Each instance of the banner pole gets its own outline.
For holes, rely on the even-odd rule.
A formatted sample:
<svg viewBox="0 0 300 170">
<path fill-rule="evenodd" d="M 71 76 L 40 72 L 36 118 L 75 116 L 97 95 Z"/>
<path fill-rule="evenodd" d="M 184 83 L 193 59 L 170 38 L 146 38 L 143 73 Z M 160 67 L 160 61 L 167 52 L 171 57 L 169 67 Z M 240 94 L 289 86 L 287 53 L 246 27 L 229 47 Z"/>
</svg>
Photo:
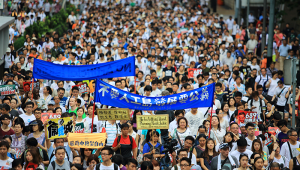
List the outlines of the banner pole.
<svg viewBox="0 0 300 170">
<path fill-rule="evenodd" d="M 93 107 L 93 111 L 92 122 L 91 129 L 91 133 L 93 133 L 93 128 L 94 118 L 95 106 L 95 102 L 94 100 Z"/>
<path fill-rule="evenodd" d="M 136 77 L 134 75 L 134 94 L 136 94 Z"/>
<path fill-rule="evenodd" d="M 209 133 L 209 137 L 210 139 L 211 129 L 212 115 L 213 107 L 211 107 L 211 111 L 210 120 L 210 126 Z"/>
<path fill-rule="evenodd" d="M 32 87 L 31 92 L 32 90 L 32 95 L 31 100 L 33 100 L 33 92 L 34 82 L 34 78 L 32 78 Z"/>
</svg>

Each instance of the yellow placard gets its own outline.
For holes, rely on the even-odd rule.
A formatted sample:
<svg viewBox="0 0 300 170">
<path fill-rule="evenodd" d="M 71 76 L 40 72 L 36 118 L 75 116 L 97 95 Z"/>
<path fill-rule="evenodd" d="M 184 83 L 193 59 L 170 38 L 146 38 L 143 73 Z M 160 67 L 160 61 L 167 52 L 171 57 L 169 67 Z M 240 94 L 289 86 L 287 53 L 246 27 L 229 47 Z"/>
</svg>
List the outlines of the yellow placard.
<svg viewBox="0 0 300 170">
<path fill-rule="evenodd" d="M 89 80 L 84 80 L 81 82 L 86 83 L 87 83 L 88 86 L 89 84 Z"/>
<path fill-rule="evenodd" d="M 130 120 L 130 116 L 129 109 L 125 108 L 112 108 L 110 109 L 97 109 L 98 120 Z"/>
<path fill-rule="evenodd" d="M 137 115 L 137 129 L 169 129 L 169 115 L 167 114 L 164 114 L 160 115 Z"/>
<path fill-rule="evenodd" d="M 69 132 L 72 132 L 73 128 L 73 122 L 71 117 L 66 117 L 68 118 L 51 119 L 48 119 L 47 131 L 47 135 L 48 139 L 63 138 L 65 138 Z"/>
<path fill-rule="evenodd" d="M 108 134 L 104 133 L 69 133 L 68 139 L 68 143 L 71 149 L 72 148 L 102 148 L 105 146 L 106 136 Z"/>
</svg>

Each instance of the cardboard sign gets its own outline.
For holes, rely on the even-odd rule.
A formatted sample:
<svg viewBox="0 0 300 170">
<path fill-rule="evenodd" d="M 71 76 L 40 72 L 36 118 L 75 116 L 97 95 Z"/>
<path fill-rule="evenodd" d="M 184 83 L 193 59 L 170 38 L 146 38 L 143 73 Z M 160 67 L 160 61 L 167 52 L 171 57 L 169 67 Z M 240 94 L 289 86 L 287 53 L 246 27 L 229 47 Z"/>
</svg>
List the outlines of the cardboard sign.
<svg viewBox="0 0 300 170">
<path fill-rule="evenodd" d="M 71 87 L 74 88 L 72 87 L 77 86 L 79 89 L 79 93 L 82 93 L 80 94 L 88 92 L 87 91 L 87 83 L 83 83 L 79 85 L 75 85 Z"/>
<path fill-rule="evenodd" d="M 68 118 L 52 119 L 48 120 L 47 131 L 47 135 L 48 139 L 62 138 L 66 137 L 66 135 L 70 132 L 72 132 L 73 128 L 73 122 L 71 117 L 66 117 Z"/>
<path fill-rule="evenodd" d="M 238 113 L 237 120 L 238 124 L 243 123 L 241 124 L 245 124 L 249 122 L 256 123 L 256 121 L 259 119 L 257 118 L 258 116 L 256 112 L 249 111 L 245 111 L 239 110 Z"/>
<path fill-rule="evenodd" d="M 196 75 L 202 74 L 202 69 L 200 68 L 189 68 L 188 71 L 188 78 L 195 78 L 198 76 Z"/>
<path fill-rule="evenodd" d="M 56 119 L 61 118 L 61 114 L 53 113 L 41 113 L 41 120 L 44 124 L 48 119 Z"/>
<path fill-rule="evenodd" d="M 74 133 L 84 133 L 84 124 L 82 121 L 81 123 L 77 123 L 74 128 Z"/>
<path fill-rule="evenodd" d="M 23 86 L 24 92 L 26 92 L 31 91 L 32 87 L 32 82 L 23 82 Z M 38 88 L 39 90 L 40 86 L 40 83 L 39 82 L 35 82 L 33 83 L 34 85 L 33 89 L 34 88 Z"/>
<path fill-rule="evenodd" d="M 104 133 L 69 133 L 68 139 L 68 143 L 71 148 L 101 148 L 105 146 L 106 136 L 108 134 Z"/>
<path fill-rule="evenodd" d="M 1 84 L 0 89 L 1 96 L 10 95 L 15 95 L 15 85 L 2 85 Z"/>
<path fill-rule="evenodd" d="M 274 135 L 274 136 L 279 133 L 280 133 L 280 129 L 277 127 L 268 127 L 268 131 L 269 133 Z"/>
<path fill-rule="evenodd" d="M 137 115 L 137 128 L 138 130 L 143 129 L 169 129 L 169 116 L 168 114 L 165 114 L 161 115 Z"/>
<path fill-rule="evenodd" d="M 98 120 L 130 120 L 130 118 L 129 109 L 125 108 L 113 108 L 111 109 L 97 109 Z"/>
</svg>

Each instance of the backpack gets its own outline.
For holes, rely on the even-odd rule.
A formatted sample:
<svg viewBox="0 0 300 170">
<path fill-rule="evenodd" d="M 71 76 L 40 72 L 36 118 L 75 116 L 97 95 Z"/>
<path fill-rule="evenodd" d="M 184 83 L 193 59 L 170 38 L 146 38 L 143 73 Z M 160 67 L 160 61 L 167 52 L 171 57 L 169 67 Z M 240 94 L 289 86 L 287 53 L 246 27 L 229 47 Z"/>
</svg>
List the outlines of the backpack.
<svg viewBox="0 0 300 170">
<path fill-rule="evenodd" d="M 162 145 L 163 144 L 159 144 L 159 146 L 155 147 L 153 147 L 150 143 L 150 142 L 147 143 L 150 148 L 150 154 L 154 148 L 155 150 L 155 154 L 160 154 L 160 149 Z M 151 146 L 152 146 L 152 147 L 151 148 Z"/>
<path fill-rule="evenodd" d="M 132 147 L 133 140 L 132 136 L 128 135 L 130 140 L 130 145 L 132 149 Z M 119 144 L 121 137 L 121 135 L 119 135 L 117 140 Z M 118 149 L 120 152 L 121 155 L 121 149 L 120 148 Z"/>
<path fill-rule="evenodd" d="M 174 170 L 178 170 L 178 169 L 177 165 L 174 165 Z"/>
<path fill-rule="evenodd" d="M 42 157 L 43 160 L 44 158 L 43 152 L 41 148 L 37 148 L 39 149 L 40 156 Z M 24 155 L 24 160 L 26 160 L 26 155 L 28 150 L 25 150 Z"/>
<path fill-rule="evenodd" d="M 56 162 L 54 161 L 51 162 L 52 168 L 54 170 L 55 170 Z M 70 170 L 71 168 L 72 163 L 68 161 L 69 162 Z"/>
<path fill-rule="evenodd" d="M 263 92 L 268 92 L 268 90 L 265 86 L 269 79 L 268 74 L 267 76 L 267 82 L 266 80 L 263 84 Z M 260 83 L 261 79 L 262 79 L 262 75 L 260 75 L 260 79 L 258 83 Z"/>
<path fill-rule="evenodd" d="M 101 163 L 100 163 L 96 165 L 95 170 L 100 170 L 100 167 Z M 114 170 L 118 170 L 118 165 L 114 163 L 113 164 L 114 166 Z"/>
</svg>

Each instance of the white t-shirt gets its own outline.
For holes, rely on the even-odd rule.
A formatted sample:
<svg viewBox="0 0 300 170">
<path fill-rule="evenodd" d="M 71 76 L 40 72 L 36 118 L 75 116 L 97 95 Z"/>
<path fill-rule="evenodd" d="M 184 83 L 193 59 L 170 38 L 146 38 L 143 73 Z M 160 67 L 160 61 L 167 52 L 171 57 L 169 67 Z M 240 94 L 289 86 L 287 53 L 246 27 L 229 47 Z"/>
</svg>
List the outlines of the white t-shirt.
<svg viewBox="0 0 300 170">
<path fill-rule="evenodd" d="M 271 79 L 271 81 L 268 91 L 268 95 L 273 97 L 275 94 L 275 90 L 278 85 L 277 82 L 279 81 L 278 77 L 277 79 L 273 80 L 275 79 Z M 268 82 L 267 83 L 268 85 Z"/>
<path fill-rule="evenodd" d="M 289 162 L 291 160 L 289 147 L 288 144 L 289 143 L 290 145 L 293 157 L 295 157 L 300 154 L 300 152 L 296 149 L 299 148 L 300 144 L 300 143 L 298 140 L 296 144 L 297 145 L 291 145 L 290 142 L 287 142 L 283 144 L 280 151 L 280 155 L 284 156 L 286 157 L 286 161 Z M 289 168 L 289 163 L 288 166 Z"/>
<path fill-rule="evenodd" d="M 255 82 L 259 83 L 258 84 L 263 86 L 265 82 L 269 80 L 270 79 L 272 78 L 266 75 L 268 74 L 264 75 L 266 76 L 261 75 L 256 77 Z M 250 66 L 252 70 L 252 65 L 250 65 Z M 259 71 L 258 69 L 257 71 Z"/>
<path fill-rule="evenodd" d="M 251 141 L 248 137 L 244 138 L 246 139 L 247 143 L 249 146 L 246 147 L 246 149 L 251 150 L 253 141 Z M 261 145 L 262 143 L 262 141 L 260 137 L 259 139 L 261 140 Z M 255 139 L 256 139 L 256 138 L 255 137 Z"/>
<path fill-rule="evenodd" d="M 191 133 L 192 136 L 196 136 L 197 134 L 198 129 L 199 125 L 201 125 L 203 123 L 204 117 L 202 112 L 198 110 L 197 111 L 196 115 L 195 115 L 190 112 L 186 113 L 185 118 L 187 119 Z"/>
<path fill-rule="evenodd" d="M 114 170 L 114 164 L 113 162 L 111 166 L 104 166 L 103 163 L 100 165 L 100 169 L 103 170 Z M 94 170 L 96 170 L 96 166 L 95 165 Z M 119 166 L 118 165 L 118 170 L 120 170 Z"/>
<path fill-rule="evenodd" d="M 96 116 L 94 117 L 93 128 L 93 133 L 100 133 L 101 126 L 102 122 L 98 120 L 98 117 Z M 88 116 L 82 120 L 84 120 L 84 121 L 88 123 L 88 131 L 91 132 L 92 118 L 89 118 Z"/>
<path fill-rule="evenodd" d="M 289 162 L 286 160 L 283 159 L 282 155 L 280 159 L 278 159 L 275 156 L 273 162 L 277 162 L 277 163 L 282 164 L 284 165 L 284 167 L 288 167 L 289 166 Z M 286 158 L 285 159 L 286 159 Z"/>
<path fill-rule="evenodd" d="M 286 100 L 285 95 L 288 91 L 288 88 L 286 87 L 281 88 L 277 87 L 276 87 L 275 91 L 276 97 L 279 96 L 278 98 L 277 105 L 280 106 L 285 106 L 287 99 Z"/>
<path fill-rule="evenodd" d="M 21 114 L 20 117 L 21 118 L 24 120 L 25 126 L 28 126 L 31 121 L 36 120 L 35 116 L 32 114 L 29 116 L 25 114 Z"/>
<path fill-rule="evenodd" d="M 230 155 L 235 157 L 238 158 L 239 158 L 241 153 L 237 150 L 232 150 L 230 153 Z M 246 149 L 244 153 L 243 151 L 243 153 L 247 154 L 249 159 L 250 159 L 251 156 L 253 152 L 250 150 Z"/>
<path fill-rule="evenodd" d="M 3 170 L 7 170 L 11 168 L 12 168 L 12 164 L 13 160 L 12 158 L 8 158 L 7 160 L 0 160 L 0 169 Z"/>
<path fill-rule="evenodd" d="M 169 125 L 169 127 L 168 132 L 172 132 L 174 129 L 178 127 L 176 119 L 174 119 Z"/>
</svg>

